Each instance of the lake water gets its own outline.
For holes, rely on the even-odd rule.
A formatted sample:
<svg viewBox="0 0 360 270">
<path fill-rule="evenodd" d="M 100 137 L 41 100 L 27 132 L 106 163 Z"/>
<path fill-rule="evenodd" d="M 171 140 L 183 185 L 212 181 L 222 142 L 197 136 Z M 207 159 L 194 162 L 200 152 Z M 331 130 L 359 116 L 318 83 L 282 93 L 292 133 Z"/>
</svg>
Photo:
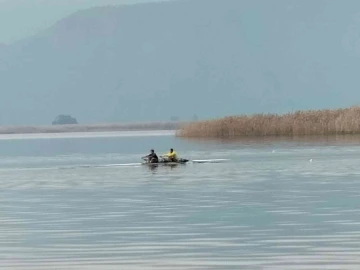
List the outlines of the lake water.
<svg viewBox="0 0 360 270">
<path fill-rule="evenodd" d="M 117 133 L 58 135 L 10 135 L 0 137 L 0 269 L 235 269 L 268 270 L 297 269 L 360 269 L 360 141 L 314 140 L 241 141 L 237 142 L 191 141 L 177 138 L 168 132 L 125 132 Z M 221 163 L 188 164 L 175 167 L 162 167 L 152 168 L 135 164 L 152 147 L 159 153 L 165 152 L 173 146 L 180 156 L 191 159 L 230 159 Z"/>
</svg>

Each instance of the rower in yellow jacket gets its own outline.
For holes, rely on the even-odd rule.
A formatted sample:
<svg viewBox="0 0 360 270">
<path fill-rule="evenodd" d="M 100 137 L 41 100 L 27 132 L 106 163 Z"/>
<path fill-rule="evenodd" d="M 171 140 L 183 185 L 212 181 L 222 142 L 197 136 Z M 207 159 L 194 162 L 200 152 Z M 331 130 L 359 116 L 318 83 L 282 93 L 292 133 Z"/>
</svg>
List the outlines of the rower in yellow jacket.
<svg viewBox="0 0 360 270">
<path fill-rule="evenodd" d="M 171 148 L 169 153 L 165 154 L 164 157 L 168 158 L 168 160 L 173 162 L 177 162 L 178 158 L 177 160 L 177 155 L 175 151 L 174 152 L 173 148 Z"/>
</svg>

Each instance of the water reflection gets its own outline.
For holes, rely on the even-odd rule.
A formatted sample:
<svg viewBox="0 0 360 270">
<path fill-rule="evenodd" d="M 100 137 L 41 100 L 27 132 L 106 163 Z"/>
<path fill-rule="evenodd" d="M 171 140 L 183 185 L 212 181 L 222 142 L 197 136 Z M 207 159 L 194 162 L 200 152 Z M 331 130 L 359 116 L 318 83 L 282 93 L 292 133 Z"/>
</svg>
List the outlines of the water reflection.
<svg viewBox="0 0 360 270">
<path fill-rule="evenodd" d="M 147 165 L 143 165 L 146 166 L 151 172 L 156 173 L 156 172 L 158 168 L 158 164 L 151 164 Z"/>
<path fill-rule="evenodd" d="M 148 170 L 154 173 L 155 173 L 159 170 L 159 166 L 161 168 L 173 170 L 177 168 L 179 166 L 185 166 L 181 164 L 145 164 L 147 165 L 142 165 L 147 168 L 148 168 Z"/>
<path fill-rule="evenodd" d="M 191 142 L 210 144 L 211 145 L 215 144 L 219 144 L 238 145 L 236 144 L 251 145 L 271 144 L 276 143 L 290 143 L 294 145 L 298 144 L 313 144 L 318 146 L 321 145 L 332 145 L 355 144 L 360 144 L 360 135 L 330 135 L 322 136 L 314 135 L 312 136 L 270 136 L 262 137 L 264 136 L 254 137 L 248 137 L 226 138 L 181 138 L 184 140 Z"/>
</svg>

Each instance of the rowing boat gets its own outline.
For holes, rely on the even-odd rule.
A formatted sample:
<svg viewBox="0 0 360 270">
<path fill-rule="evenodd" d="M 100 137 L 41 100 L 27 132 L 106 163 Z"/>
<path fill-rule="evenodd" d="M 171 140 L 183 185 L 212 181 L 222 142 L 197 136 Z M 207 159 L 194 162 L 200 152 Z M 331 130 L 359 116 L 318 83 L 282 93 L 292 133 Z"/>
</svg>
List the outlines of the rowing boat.
<svg viewBox="0 0 360 270">
<path fill-rule="evenodd" d="M 143 162 L 142 165 L 148 165 L 152 166 L 161 165 L 168 165 L 172 166 L 173 165 L 185 164 L 190 161 L 187 159 L 185 159 L 181 158 L 176 161 L 177 162 L 167 160 L 162 158 L 156 163 L 151 163 L 147 161 Z"/>
</svg>

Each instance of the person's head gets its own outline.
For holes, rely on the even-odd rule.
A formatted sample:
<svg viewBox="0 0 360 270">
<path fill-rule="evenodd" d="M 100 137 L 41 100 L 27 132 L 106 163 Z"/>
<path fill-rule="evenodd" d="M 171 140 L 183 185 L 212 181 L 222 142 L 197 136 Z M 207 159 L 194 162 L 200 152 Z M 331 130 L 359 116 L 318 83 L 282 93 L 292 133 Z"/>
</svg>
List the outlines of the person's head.
<svg viewBox="0 0 360 270">
<path fill-rule="evenodd" d="M 173 148 L 171 148 L 170 150 L 171 154 L 173 152 Z"/>
<path fill-rule="evenodd" d="M 154 149 L 151 149 L 150 152 L 153 153 L 154 153 Z"/>
</svg>

